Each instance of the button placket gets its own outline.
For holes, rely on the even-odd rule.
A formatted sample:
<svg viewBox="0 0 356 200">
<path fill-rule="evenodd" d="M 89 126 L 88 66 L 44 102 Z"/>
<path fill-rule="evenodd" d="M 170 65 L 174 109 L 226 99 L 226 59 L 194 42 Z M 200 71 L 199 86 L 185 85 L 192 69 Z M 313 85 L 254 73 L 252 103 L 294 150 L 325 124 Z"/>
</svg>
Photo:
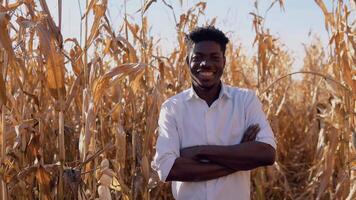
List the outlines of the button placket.
<svg viewBox="0 0 356 200">
<path fill-rule="evenodd" d="M 205 113 L 205 117 L 206 129 L 207 140 L 208 144 L 212 144 L 212 140 L 211 133 L 212 129 L 211 125 L 212 127 L 211 113 L 210 109 L 207 109 Z"/>
<path fill-rule="evenodd" d="M 216 134 L 214 128 L 215 127 L 214 114 L 216 114 L 218 113 L 215 113 L 215 109 L 218 109 L 218 107 L 220 99 L 217 99 L 212 105 L 212 106 L 207 109 L 205 115 L 206 120 L 207 136 L 208 144 L 215 144 L 214 139 L 215 141 L 215 137 L 216 138 L 214 134 Z"/>
<path fill-rule="evenodd" d="M 212 134 L 216 134 L 214 132 L 214 113 L 215 115 L 214 110 L 215 110 L 219 99 L 218 98 L 206 111 L 206 118 L 207 136 L 208 144 L 215 144 L 214 139 L 214 135 Z M 211 200 L 213 195 L 212 193 L 211 195 L 212 185 L 213 180 L 210 180 L 206 182 L 207 196 L 206 200 Z"/>
</svg>

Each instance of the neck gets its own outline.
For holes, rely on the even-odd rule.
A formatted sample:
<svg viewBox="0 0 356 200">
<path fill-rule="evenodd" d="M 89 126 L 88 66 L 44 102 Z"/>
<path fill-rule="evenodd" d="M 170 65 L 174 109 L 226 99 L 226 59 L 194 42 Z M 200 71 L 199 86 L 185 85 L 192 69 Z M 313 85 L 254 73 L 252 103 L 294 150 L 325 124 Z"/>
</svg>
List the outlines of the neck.
<svg viewBox="0 0 356 200">
<path fill-rule="evenodd" d="M 215 100 L 218 99 L 222 85 L 221 87 L 221 81 L 219 85 L 216 85 L 210 88 L 204 88 L 197 86 L 193 84 L 193 88 L 196 93 L 201 99 L 205 100 L 209 107 L 210 107 Z"/>
</svg>

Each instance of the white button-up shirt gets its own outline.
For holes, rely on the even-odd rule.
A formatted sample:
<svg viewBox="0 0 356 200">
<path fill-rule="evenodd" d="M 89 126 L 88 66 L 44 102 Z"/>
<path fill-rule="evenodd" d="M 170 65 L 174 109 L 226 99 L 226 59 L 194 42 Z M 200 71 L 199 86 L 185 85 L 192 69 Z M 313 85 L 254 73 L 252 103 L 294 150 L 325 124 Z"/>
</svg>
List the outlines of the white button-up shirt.
<svg viewBox="0 0 356 200">
<path fill-rule="evenodd" d="M 259 124 L 260 130 L 256 138 L 256 141 L 264 142 L 276 148 L 276 142 L 269 124 L 263 112 L 261 103 L 253 91 L 246 89 L 242 89 L 229 86 L 223 84 L 218 99 L 209 107 L 205 101 L 198 97 L 192 88 L 186 90 L 166 100 L 162 105 L 159 118 L 159 134 L 156 145 L 156 153 L 152 165 L 153 169 L 157 171 L 161 180 L 165 181 L 171 169 L 176 158 L 180 156 L 180 149 L 187 147 L 201 145 L 232 145 L 240 143 L 244 132 L 251 124 Z M 184 182 L 172 181 L 172 192 L 175 199 L 182 200 L 246 200 L 250 199 L 250 171 L 239 171 L 229 175 L 208 181 L 194 182 Z"/>
</svg>

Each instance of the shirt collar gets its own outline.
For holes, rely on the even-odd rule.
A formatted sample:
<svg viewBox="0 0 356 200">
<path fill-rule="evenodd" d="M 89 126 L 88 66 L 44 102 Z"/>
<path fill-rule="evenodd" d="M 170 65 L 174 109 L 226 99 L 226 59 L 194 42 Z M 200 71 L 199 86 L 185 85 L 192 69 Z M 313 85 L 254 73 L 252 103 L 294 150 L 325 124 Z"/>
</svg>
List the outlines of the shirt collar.
<svg viewBox="0 0 356 200">
<path fill-rule="evenodd" d="M 219 94 L 219 98 L 218 99 L 222 98 L 224 96 L 228 98 L 231 98 L 231 93 L 230 95 L 229 90 L 227 86 L 223 83 L 221 83 L 221 89 Z M 186 97 L 186 100 L 189 100 L 193 98 L 197 98 L 200 99 L 200 97 L 198 96 L 192 86 L 188 91 L 188 93 Z"/>
</svg>

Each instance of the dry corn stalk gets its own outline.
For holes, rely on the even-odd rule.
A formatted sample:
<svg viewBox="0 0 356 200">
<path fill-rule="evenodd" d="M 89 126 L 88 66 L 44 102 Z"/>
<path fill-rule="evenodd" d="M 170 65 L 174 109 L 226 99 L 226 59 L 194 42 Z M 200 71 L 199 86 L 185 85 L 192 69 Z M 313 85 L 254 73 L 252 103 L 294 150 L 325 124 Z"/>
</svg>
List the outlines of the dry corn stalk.
<svg viewBox="0 0 356 200">
<path fill-rule="evenodd" d="M 36 1 L 15 1 L 0 7 L 0 100 L 2 116 L 1 142 L 2 148 L 2 162 L 0 168 L 0 177 L 6 187 L 2 191 L 3 198 L 52 198 L 57 197 L 91 199 L 99 198 L 110 199 L 172 199 L 169 185 L 158 182 L 156 176 L 148 166 L 153 157 L 157 133 L 157 121 L 160 105 L 167 98 L 189 87 L 189 72 L 185 64 L 186 50 L 184 34 L 196 26 L 208 3 L 200 2 L 183 13 L 176 14 L 166 1 L 145 1 L 139 12 L 142 22 L 138 24 L 126 16 L 119 32 L 114 31 L 107 15 L 108 1 L 88 0 L 83 20 L 86 24 L 85 43 L 82 47 L 75 36 L 62 39 L 60 32 L 61 22 L 57 25 L 53 19 L 45 1 Z M 331 51 L 325 51 L 326 45 L 316 41 L 305 46 L 306 55 L 303 69 L 304 79 L 300 81 L 290 78 L 297 72 L 291 72 L 293 63 L 291 56 L 278 39 L 266 27 L 257 7 L 252 16 L 252 22 L 255 28 L 255 56 L 248 57 L 241 45 L 230 44 L 226 51 L 227 63 L 224 76 L 224 82 L 232 85 L 257 89 L 278 141 L 278 160 L 274 166 L 253 171 L 252 182 L 252 199 L 355 199 L 355 181 L 353 177 L 355 165 L 355 152 L 351 150 L 351 138 L 355 125 L 355 52 L 355 27 L 349 16 L 350 8 L 341 1 L 335 2 L 334 10 L 328 10 L 322 1 L 316 0 L 325 16 L 326 26 L 331 33 L 330 44 Z M 164 4 L 171 9 L 176 22 L 177 41 L 175 50 L 163 54 L 160 46 L 155 43 L 159 38 L 149 36 L 150 23 L 146 16 L 154 2 Z M 66 194 L 60 194 L 58 179 L 62 180 Z M 284 1 L 272 1 L 270 8 L 278 2 L 283 9 Z M 205 24 L 215 24 L 218 18 Z M 114 144 L 115 148 L 108 148 L 107 144 Z M 63 47 L 63 41 L 71 46 Z M 66 167 L 58 165 L 60 160 Z M 257 78 L 251 74 L 258 74 Z"/>
</svg>

